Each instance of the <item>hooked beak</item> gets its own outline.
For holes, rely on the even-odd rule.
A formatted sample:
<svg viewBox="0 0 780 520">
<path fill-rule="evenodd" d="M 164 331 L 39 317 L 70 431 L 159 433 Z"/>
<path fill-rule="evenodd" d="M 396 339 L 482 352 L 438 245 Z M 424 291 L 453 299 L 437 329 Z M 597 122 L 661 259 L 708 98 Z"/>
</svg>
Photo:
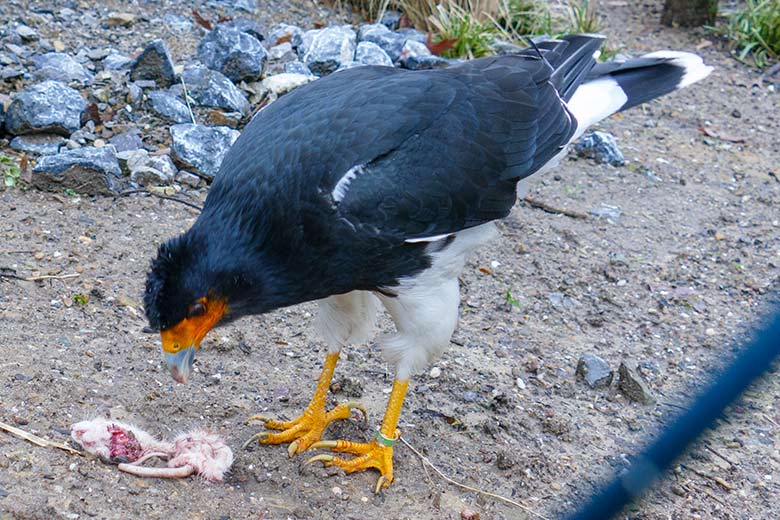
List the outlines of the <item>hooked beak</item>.
<svg viewBox="0 0 780 520">
<path fill-rule="evenodd" d="M 185 384 L 191 372 L 195 357 L 195 346 L 191 346 L 174 353 L 163 351 L 165 360 L 173 378 L 178 382 L 182 384 Z"/>
</svg>

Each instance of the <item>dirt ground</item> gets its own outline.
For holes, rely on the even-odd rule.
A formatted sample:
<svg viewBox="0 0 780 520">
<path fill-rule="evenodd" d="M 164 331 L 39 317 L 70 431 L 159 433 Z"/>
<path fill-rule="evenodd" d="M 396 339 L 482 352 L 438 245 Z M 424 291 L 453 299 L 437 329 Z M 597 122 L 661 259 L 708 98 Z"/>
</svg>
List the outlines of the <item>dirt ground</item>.
<svg viewBox="0 0 780 520">
<path fill-rule="evenodd" d="M 510 497 L 550 519 L 581 503 L 598 483 L 630 464 L 632 456 L 731 356 L 780 286 L 780 102 L 776 92 L 754 86 L 759 73 L 733 60 L 717 43 L 699 51 L 716 70 L 706 81 L 605 122 L 600 127 L 615 134 L 630 165 L 614 168 L 571 157 L 555 172 L 534 180 L 530 195 L 551 205 L 584 213 L 603 204 L 620 207 L 618 220 L 556 216 L 520 203 L 500 227 L 502 238 L 471 259 L 462 277 L 462 318 L 450 349 L 437 363 L 439 378 L 424 372 L 413 380 L 401 420 L 404 438 L 449 476 L 468 485 Z M 240 448 L 258 428 L 242 422 L 253 413 L 294 418 L 308 402 L 326 349 L 310 328 L 316 305 L 308 304 L 237 322 L 213 332 L 205 341 L 189 385 L 176 385 L 163 367 L 157 337 L 140 332 L 145 323 L 140 302 L 147 266 L 159 242 L 190 227 L 198 213 L 184 206 L 149 198 L 90 198 L 12 189 L 0 193 L 0 265 L 24 274 L 80 274 L 75 278 L 40 282 L 0 281 L 0 420 L 63 442 L 72 423 L 99 415 L 136 423 L 163 436 L 201 425 L 225 435 L 236 454 L 233 470 L 226 482 L 141 480 L 93 459 L 37 447 L 0 431 L 0 519 L 242 519 L 329 518 L 456 519 L 468 507 L 487 519 L 533 519 L 518 508 L 446 484 L 403 444 L 395 450 L 395 483 L 381 495 L 372 494 L 375 472 L 350 475 L 303 465 L 304 457 L 289 460 L 284 446 Z M 780 518 L 780 382 L 776 373 L 748 395 L 649 495 L 622 516 L 634 519 L 765 519 Z M 369 439 L 383 412 L 393 377 L 374 344 L 346 351 L 335 375 L 341 386 L 330 402 L 359 398 L 369 410 L 370 428 L 364 431 L 356 421 L 331 426 L 327 438 Z M 603 33 L 633 52 L 695 48 L 704 34 L 658 27 L 659 2 L 623 2 L 610 7 Z M 638 360 L 657 400 L 652 406 L 631 403 L 614 388 L 592 390 L 574 378 L 576 363 L 582 353 L 597 353 L 616 370 L 623 358 Z M 699 126 L 731 140 L 704 136 Z M 86 304 L 73 303 L 75 294 L 89 297 Z"/>
</svg>

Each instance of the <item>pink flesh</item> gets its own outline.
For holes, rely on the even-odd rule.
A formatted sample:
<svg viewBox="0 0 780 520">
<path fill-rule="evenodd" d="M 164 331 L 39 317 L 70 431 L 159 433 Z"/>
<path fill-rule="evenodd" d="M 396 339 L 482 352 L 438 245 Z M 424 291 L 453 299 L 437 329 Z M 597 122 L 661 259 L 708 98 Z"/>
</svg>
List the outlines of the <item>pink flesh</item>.
<svg viewBox="0 0 780 520">
<path fill-rule="evenodd" d="M 192 466 L 188 465 L 172 468 L 150 467 L 122 463 L 118 465 L 119 470 L 139 477 L 166 478 L 183 478 L 191 475 L 196 472 Z"/>
<path fill-rule="evenodd" d="M 143 448 L 132 431 L 124 429 L 114 424 L 106 427 L 111 436 L 110 443 L 108 447 L 110 455 L 109 457 L 111 461 L 115 461 L 119 460 L 132 462 L 137 460 L 143 454 Z"/>
</svg>

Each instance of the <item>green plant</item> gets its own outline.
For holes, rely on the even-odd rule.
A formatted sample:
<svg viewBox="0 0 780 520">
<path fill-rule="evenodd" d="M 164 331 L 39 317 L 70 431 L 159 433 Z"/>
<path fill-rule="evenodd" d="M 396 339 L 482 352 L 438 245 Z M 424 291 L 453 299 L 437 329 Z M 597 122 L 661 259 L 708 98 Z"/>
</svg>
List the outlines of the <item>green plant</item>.
<svg viewBox="0 0 780 520">
<path fill-rule="evenodd" d="M 553 35 L 557 33 L 556 27 L 560 25 L 561 19 L 553 15 L 553 12 L 547 4 L 538 0 L 502 0 L 499 5 L 498 13 L 494 20 L 495 27 L 505 38 L 517 41 L 525 36 L 546 34 Z"/>
<path fill-rule="evenodd" d="M 757 67 L 764 68 L 773 61 L 780 59 L 780 0 L 747 0 L 745 6 L 729 15 L 727 25 L 724 29 L 715 31 L 724 35 L 734 43 L 736 57 L 742 62 L 750 55 Z"/>
<path fill-rule="evenodd" d="M 89 297 L 85 295 L 81 294 L 76 294 L 74 295 L 73 296 L 73 300 L 74 304 L 81 306 L 83 306 L 87 304 L 89 300 Z"/>
<path fill-rule="evenodd" d="M 19 164 L 12 158 L 4 155 L 0 155 L 0 172 L 2 172 L 5 187 L 13 187 L 17 185 L 21 174 L 21 170 Z"/>
<path fill-rule="evenodd" d="M 74 190 L 71 188 L 65 188 L 64 191 L 65 195 L 69 196 L 70 197 L 78 197 L 78 193 Z"/>
<path fill-rule="evenodd" d="M 494 26 L 489 22 L 478 17 L 479 9 L 473 5 L 471 0 L 465 8 L 461 6 L 453 0 L 449 0 L 436 6 L 435 13 L 429 17 L 429 23 L 437 35 L 435 41 L 440 42 L 447 41 L 451 42 L 451 46 L 441 54 L 446 57 L 460 57 L 475 58 L 490 54 L 492 50 L 491 45 L 494 40 L 496 32 Z"/>
<path fill-rule="evenodd" d="M 595 3 L 591 4 L 590 0 L 573 0 L 568 2 L 570 15 L 570 26 L 567 32 L 580 33 L 597 33 L 600 29 L 600 20 L 596 12 Z"/>
<path fill-rule="evenodd" d="M 521 304 L 516 298 L 515 299 L 508 288 L 505 295 L 505 299 L 508 304 L 519 309 L 523 306 Z"/>
</svg>

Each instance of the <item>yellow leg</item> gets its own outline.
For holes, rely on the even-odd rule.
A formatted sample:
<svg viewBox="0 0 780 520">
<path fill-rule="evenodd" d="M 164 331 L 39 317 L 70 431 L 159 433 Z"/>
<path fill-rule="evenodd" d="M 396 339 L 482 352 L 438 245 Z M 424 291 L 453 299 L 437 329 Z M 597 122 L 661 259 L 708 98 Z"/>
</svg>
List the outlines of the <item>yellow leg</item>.
<svg viewBox="0 0 780 520">
<path fill-rule="evenodd" d="M 342 440 L 320 441 L 312 444 L 310 448 L 327 448 L 335 452 L 351 453 L 357 457 L 348 460 L 326 454 L 318 455 L 308 460 L 306 464 L 318 461 L 323 462 L 326 466 L 335 465 L 340 467 L 347 473 L 373 468 L 379 470 L 381 474 L 374 489 L 377 494 L 381 488 L 389 486 L 393 479 L 393 470 L 392 461 L 393 447 L 400 436 L 397 426 L 404 399 L 407 391 L 409 381 L 395 379 L 383 421 L 375 439 L 369 443 L 359 443 Z"/>
<path fill-rule="evenodd" d="M 262 421 L 267 429 L 282 430 L 278 433 L 261 432 L 251 437 L 244 445 L 245 447 L 256 439 L 262 444 L 274 444 L 289 443 L 288 452 L 290 457 L 309 448 L 314 443 L 320 440 L 325 427 L 333 420 L 350 418 L 353 409 L 359 409 L 367 421 L 367 413 L 360 403 L 350 402 L 340 404 L 327 413 L 325 409 L 327 394 L 340 353 L 328 353 L 316 389 L 309 405 L 299 417 L 291 421 L 278 421 L 257 414 L 246 421 Z"/>
</svg>

